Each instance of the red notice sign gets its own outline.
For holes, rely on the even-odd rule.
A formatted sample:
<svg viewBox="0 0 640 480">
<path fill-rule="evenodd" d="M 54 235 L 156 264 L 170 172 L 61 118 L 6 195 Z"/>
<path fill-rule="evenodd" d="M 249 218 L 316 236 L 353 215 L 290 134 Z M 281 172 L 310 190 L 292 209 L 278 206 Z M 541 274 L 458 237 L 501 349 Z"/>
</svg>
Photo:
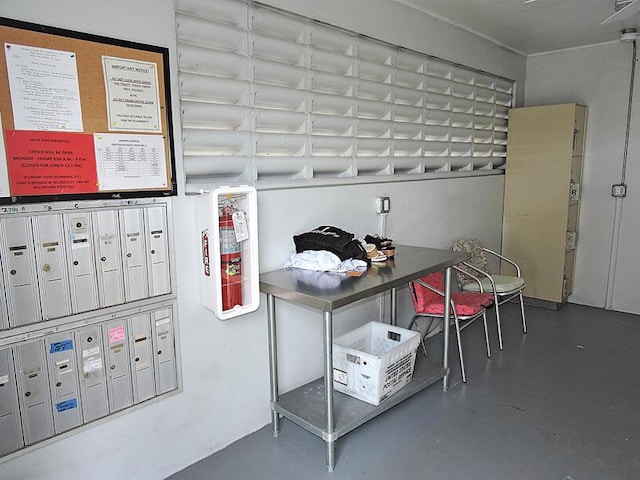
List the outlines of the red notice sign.
<svg viewBox="0 0 640 480">
<path fill-rule="evenodd" d="M 93 135 L 87 134 L 41 131 L 7 130 L 5 139 L 10 190 L 12 196 L 59 195 L 78 193 L 98 193 L 97 176 Z"/>
</svg>

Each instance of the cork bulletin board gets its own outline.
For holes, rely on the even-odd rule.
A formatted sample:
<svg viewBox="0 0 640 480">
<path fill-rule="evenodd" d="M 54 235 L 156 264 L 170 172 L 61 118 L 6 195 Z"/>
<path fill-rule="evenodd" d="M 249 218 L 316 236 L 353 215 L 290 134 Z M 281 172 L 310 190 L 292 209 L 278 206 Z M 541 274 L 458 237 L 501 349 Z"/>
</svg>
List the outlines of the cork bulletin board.
<svg viewBox="0 0 640 480">
<path fill-rule="evenodd" d="M 175 166 L 171 120 L 168 52 L 166 48 L 130 42 L 17 21 L 0 17 L 0 121 L 2 132 L 0 144 L 0 204 L 57 200 L 164 196 L 176 194 Z"/>
</svg>

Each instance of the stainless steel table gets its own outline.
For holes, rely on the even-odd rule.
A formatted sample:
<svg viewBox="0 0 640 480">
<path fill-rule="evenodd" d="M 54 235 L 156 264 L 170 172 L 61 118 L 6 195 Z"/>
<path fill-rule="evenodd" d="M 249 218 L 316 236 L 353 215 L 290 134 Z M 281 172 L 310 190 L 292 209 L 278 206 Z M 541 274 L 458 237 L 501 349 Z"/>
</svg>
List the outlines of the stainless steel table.
<svg viewBox="0 0 640 480">
<path fill-rule="evenodd" d="M 448 387 L 449 366 L 448 362 L 449 328 L 443 328 L 443 352 L 442 363 L 417 360 L 413 380 L 397 393 L 386 399 L 377 407 L 340 393 L 334 396 L 332 347 L 333 311 L 349 304 L 385 291 L 391 290 L 391 323 L 396 324 L 397 314 L 396 288 L 405 285 L 410 281 L 433 272 L 445 270 L 445 301 L 449 304 L 451 292 L 451 267 L 467 259 L 468 254 L 446 250 L 398 245 L 394 259 L 374 264 L 375 276 L 372 269 L 360 277 L 338 277 L 334 274 L 314 274 L 317 280 L 322 280 L 324 275 L 332 275 L 326 279 L 338 283 L 330 286 L 319 284 L 325 282 L 304 282 L 300 271 L 281 269 L 260 275 L 260 290 L 267 294 L 269 356 L 270 364 L 272 424 L 274 438 L 280 434 L 279 415 L 283 416 L 323 439 L 326 443 L 326 458 L 328 470 L 333 471 L 335 460 L 334 442 L 340 437 L 423 389 L 442 379 L 443 391 Z M 323 312 L 324 377 L 280 395 L 278 384 L 277 332 L 276 325 L 275 298 L 317 309 Z M 443 325 L 449 325 L 448 308 Z"/>
</svg>

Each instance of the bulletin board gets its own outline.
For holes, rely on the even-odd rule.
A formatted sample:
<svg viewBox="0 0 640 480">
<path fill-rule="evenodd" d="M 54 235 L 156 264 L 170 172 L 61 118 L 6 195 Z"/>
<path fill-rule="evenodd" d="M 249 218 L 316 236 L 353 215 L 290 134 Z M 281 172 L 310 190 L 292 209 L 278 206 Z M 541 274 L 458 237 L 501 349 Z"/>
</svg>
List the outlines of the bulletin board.
<svg viewBox="0 0 640 480">
<path fill-rule="evenodd" d="M 168 52 L 166 48 L 130 42 L 18 21 L 0 17 L 0 122 L 2 133 L 0 144 L 0 204 L 58 200 L 164 196 L 176 194 L 174 147 L 172 131 Z"/>
</svg>

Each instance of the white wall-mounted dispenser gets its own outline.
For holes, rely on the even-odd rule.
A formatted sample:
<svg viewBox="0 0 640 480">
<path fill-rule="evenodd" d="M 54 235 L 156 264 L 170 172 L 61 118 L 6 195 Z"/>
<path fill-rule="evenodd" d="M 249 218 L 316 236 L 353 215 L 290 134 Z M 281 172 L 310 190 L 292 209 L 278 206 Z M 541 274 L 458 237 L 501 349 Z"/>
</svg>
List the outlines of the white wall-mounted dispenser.
<svg viewBox="0 0 640 480">
<path fill-rule="evenodd" d="M 201 298 L 204 306 L 214 312 L 220 320 L 227 320 L 256 310 L 259 306 L 259 273 L 258 250 L 257 195 L 255 188 L 248 186 L 225 186 L 200 195 L 197 200 L 202 252 L 202 265 L 200 269 Z"/>
</svg>

